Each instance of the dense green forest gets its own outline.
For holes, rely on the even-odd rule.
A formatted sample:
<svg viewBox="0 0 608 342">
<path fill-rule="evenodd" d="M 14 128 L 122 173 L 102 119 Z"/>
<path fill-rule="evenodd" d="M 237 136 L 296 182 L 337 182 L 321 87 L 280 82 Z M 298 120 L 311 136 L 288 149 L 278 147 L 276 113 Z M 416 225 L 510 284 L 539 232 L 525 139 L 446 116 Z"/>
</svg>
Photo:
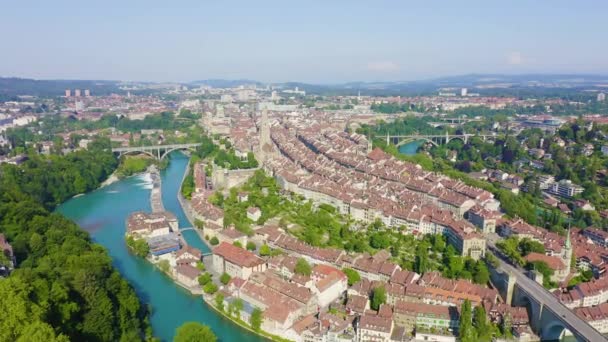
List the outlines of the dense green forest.
<svg viewBox="0 0 608 342">
<path fill-rule="evenodd" d="M 138 341 L 150 337 L 151 332 L 146 319 L 146 309 L 140 303 L 134 290 L 113 267 L 110 258 L 105 249 L 91 241 L 89 235 L 72 222 L 60 215 L 52 212 L 56 205 L 77 194 L 94 189 L 116 168 L 116 161 L 109 150 L 109 140 L 94 142 L 88 150 L 78 151 L 65 156 L 55 156 L 45 157 L 33 154 L 28 161 L 19 166 L 3 164 L 0 168 L 0 232 L 4 233 L 12 245 L 19 265 L 7 279 L 0 281 L 0 311 L 2 315 L 0 322 L 0 341 Z"/>
</svg>

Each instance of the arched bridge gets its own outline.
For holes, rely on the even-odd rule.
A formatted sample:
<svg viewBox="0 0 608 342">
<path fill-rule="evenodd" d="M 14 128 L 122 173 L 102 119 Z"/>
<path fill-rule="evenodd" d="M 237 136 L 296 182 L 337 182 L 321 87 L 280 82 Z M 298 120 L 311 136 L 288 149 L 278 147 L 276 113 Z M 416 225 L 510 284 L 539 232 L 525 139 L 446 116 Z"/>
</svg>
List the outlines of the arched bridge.
<svg viewBox="0 0 608 342">
<path fill-rule="evenodd" d="M 127 147 L 113 148 L 112 151 L 114 153 L 118 153 L 119 157 L 125 155 L 133 153 L 143 153 L 148 155 L 159 160 L 161 160 L 170 153 L 177 150 L 182 150 L 191 149 L 196 147 L 200 145 L 200 143 L 193 143 L 191 144 L 182 144 L 160 145 L 147 146 Z"/>
<path fill-rule="evenodd" d="M 506 302 L 514 306 L 526 307 L 528 311 L 532 328 L 542 341 L 560 340 L 568 330 L 578 341 L 588 341 L 593 342 L 608 341 L 608 339 L 595 329 L 586 321 L 582 319 L 558 300 L 558 298 L 547 290 L 540 284 L 526 276 L 521 269 L 515 267 L 502 260 L 500 252 L 493 245 L 487 244 L 498 258 L 499 263 L 498 267 L 492 269 L 492 281 L 504 297 Z"/>
<path fill-rule="evenodd" d="M 470 138 L 475 137 L 479 137 L 484 140 L 489 137 L 493 137 L 496 135 L 486 134 L 469 134 L 465 133 L 461 134 L 450 135 L 447 133 L 443 135 L 439 134 L 429 135 L 422 134 L 406 135 L 393 135 L 379 136 L 386 139 L 387 145 L 392 143 L 398 146 L 400 146 L 409 142 L 419 140 L 427 141 L 436 146 L 443 144 L 447 144 L 450 140 L 458 139 L 462 141 L 466 144 Z"/>
</svg>

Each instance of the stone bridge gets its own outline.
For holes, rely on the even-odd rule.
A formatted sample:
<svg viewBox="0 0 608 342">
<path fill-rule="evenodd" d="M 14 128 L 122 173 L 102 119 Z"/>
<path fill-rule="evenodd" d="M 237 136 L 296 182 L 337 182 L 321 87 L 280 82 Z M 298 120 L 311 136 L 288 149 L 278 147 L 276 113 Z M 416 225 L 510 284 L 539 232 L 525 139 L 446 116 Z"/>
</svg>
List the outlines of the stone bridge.
<svg viewBox="0 0 608 342">
<path fill-rule="evenodd" d="M 165 157 L 170 153 L 177 150 L 185 150 L 192 149 L 200 145 L 200 143 L 192 143 L 190 144 L 180 144 L 160 145 L 146 146 L 128 147 L 112 148 L 112 153 L 117 153 L 119 157 L 125 155 L 135 153 L 141 153 L 146 154 L 161 161 Z"/>
<path fill-rule="evenodd" d="M 559 340 L 569 332 L 579 341 L 588 341 L 593 342 L 608 341 L 608 339 L 592 327 L 589 323 L 582 319 L 564 305 L 551 293 L 541 285 L 524 274 L 524 271 L 509 264 L 502 259 L 500 253 L 492 245 L 490 249 L 497 256 L 499 263 L 498 267 L 491 269 L 491 279 L 507 303 L 516 306 L 526 307 L 529 315 L 532 329 L 543 341 Z"/>
<path fill-rule="evenodd" d="M 447 133 L 443 135 L 439 134 L 433 135 L 418 134 L 410 135 L 391 135 L 379 136 L 386 139 L 387 145 L 392 143 L 398 146 L 403 145 L 412 141 L 422 140 L 430 143 L 436 146 L 447 143 L 453 140 L 458 139 L 462 141 L 466 144 L 470 138 L 475 137 L 481 137 L 484 141 L 489 137 L 493 137 L 496 135 L 484 134 L 470 134 L 464 133 L 462 134 L 450 135 L 446 132 Z"/>
</svg>

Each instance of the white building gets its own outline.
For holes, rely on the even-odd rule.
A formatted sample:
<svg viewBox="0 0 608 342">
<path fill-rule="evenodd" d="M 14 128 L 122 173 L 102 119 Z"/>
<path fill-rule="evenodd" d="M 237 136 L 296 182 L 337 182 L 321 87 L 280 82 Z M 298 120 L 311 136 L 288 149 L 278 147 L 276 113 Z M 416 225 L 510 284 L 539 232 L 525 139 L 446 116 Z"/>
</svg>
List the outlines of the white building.
<svg viewBox="0 0 608 342">
<path fill-rule="evenodd" d="M 561 180 L 551 185 L 548 190 L 552 193 L 558 195 L 562 197 L 573 197 L 583 192 L 584 188 L 578 185 L 574 184 L 569 180 Z"/>
</svg>

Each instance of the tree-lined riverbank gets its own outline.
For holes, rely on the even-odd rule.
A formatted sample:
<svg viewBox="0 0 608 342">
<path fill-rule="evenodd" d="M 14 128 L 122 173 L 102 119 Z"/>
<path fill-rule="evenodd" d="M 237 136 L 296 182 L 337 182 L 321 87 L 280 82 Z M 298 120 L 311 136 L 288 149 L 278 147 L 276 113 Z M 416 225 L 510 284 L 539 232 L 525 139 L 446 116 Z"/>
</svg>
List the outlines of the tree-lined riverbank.
<svg viewBox="0 0 608 342">
<path fill-rule="evenodd" d="M 220 341 L 262 341 L 262 338 L 235 325 L 204 303 L 200 296 L 193 296 L 175 283 L 154 266 L 142 259 L 130 254 L 124 241 L 125 219 L 131 212 L 141 210 L 150 211 L 149 196 L 151 185 L 142 175 L 121 180 L 108 186 L 70 200 L 62 205 L 58 211 L 77 222 L 80 226 L 89 231 L 94 241 L 106 247 L 115 267 L 132 285 L 143 302 L 151 306 L 150 322 L 155 336 L 164 341 L 171 341 L 177 327 L 188 321 L 196 321 L 208 325 L 218 337 Z M 167 169 L 161 171 L 162 183 L 162 199 L 166 210 L 173 212 L 178 219 L 180 227 L 186 227 L 190 224 L 177 198 L 179 188 L 188 160 L 183 154 L 177 153 L 171 155 L 171 161 Z M 194 230 L 190 230 L 183 233 L 186 241 L 191 245 L 204 251 L 208 251 L 207 247 Z"/>
</svg>

